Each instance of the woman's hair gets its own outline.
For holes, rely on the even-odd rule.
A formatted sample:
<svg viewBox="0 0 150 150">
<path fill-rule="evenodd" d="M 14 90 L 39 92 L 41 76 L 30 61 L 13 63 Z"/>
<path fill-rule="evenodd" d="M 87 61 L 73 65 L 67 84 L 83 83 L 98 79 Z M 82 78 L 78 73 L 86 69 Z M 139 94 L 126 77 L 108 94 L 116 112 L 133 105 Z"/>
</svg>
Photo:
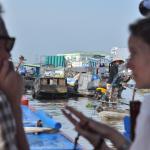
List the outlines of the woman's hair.
<svg viewBox="0 0 150 150">
<path fill-rule="evenodd" d="M 129 30 L 131 35 L 134 36 L 138 37 L 142 39 L 143 39 L 143 41 L 150 45 L 150 17 L 145 17 L 147 18 L 137 20 L 135 23 L 129 25 Z"/>
</svg>

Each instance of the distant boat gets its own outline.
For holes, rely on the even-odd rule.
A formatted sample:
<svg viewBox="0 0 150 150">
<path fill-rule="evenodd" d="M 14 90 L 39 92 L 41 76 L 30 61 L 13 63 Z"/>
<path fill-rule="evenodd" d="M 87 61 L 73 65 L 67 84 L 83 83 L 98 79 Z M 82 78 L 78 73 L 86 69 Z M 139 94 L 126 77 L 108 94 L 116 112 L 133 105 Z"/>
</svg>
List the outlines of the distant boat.
<svg viewBox="0 0 150 150">
<path fill-rule="evenodd" d="M 117 111 L 111 110 L 113 111 L 101 111 L 99 114 L 102 120 L 114 120 L 112 121 L 117 120 L 121 120 L 129 113 L 126 111 L 121 111 L 117 110 L 119 111 L 115 110 Z"/>
<path fill-rule="evenodd" d="M 38 98 L 44 96 L 46 96 L 50 98 L 63 97 L 67 97 L 67 93 L 68 93 L 67 87 L 66 78 L 62 77 L 38 77 L 40 78 L 36 78 L 36 80 L 34 82 L 33 95 L 32 93 L 33 98 Z"/>
<path fill-rule="evenodd" d="M 29 91 L 27 90 L 32 90 L 33 88 L 34 82 L 37 77 L 39 77 L 40 71 L 40 65 L 30 64 L 21 64 L 18 68 L 18 73 L 22 76 L 24 84 L 25 92 Z"/>
</svg>

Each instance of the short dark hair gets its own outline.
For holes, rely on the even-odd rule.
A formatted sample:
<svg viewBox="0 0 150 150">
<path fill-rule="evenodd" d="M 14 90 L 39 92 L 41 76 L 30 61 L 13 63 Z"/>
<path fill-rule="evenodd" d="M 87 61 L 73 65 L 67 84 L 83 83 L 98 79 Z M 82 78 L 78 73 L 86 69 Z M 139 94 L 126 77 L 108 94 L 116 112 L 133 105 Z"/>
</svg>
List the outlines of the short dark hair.
<svg viewBox="0 0 150 150">
<path fill-rule="evenodd" d="M 135 36 L 140 38 L 145 42 L 150 45 L 150 17 L 147 17 L 145 18 L 137 20 L 135 23 L 129 25 L 129 29 L 131 36 Z"/>
</svg>

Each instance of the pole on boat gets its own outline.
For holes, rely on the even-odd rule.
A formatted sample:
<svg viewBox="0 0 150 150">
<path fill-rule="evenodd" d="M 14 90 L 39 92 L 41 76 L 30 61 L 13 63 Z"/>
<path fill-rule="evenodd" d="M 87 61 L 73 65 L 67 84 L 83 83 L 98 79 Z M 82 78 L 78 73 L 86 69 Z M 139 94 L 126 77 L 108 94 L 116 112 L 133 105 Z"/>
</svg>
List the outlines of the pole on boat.
<svg viewBox="0 0 150 150">
<path fill-rule="evenodd" d="M 132 100 L 133 102 L 135 97 L 136 91 L 136 89 L 135 86 L 133 90 Z"/>
<path fill-rule="evenodd" d="M 137 90 L 135 86 L 133 90 L 132 101 L 130 101 L 130 112 L 131 126 L 131 132 L 130 136 L 132 137 L 130 137 L 133 142 L 135 135 L 136 121 L 138 114 L 139 114 L 141 102 L 137 100 L 135 100 L 136 89 Z"/>
</svg>

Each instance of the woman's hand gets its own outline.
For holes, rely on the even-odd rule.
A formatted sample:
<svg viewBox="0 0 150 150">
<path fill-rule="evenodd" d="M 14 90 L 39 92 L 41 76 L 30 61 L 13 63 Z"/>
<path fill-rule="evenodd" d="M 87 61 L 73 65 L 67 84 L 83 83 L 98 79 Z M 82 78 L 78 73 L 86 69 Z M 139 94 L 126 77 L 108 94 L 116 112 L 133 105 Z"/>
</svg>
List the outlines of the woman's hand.
<svg viewBox="0 0 150 150">
<path fill-rule="evenodd" d="M 108 139 L 113 143 L 116 148 L 121 148 L 123 144 L 126 144 L 127 142 L 127 141 L 119 132 L 105 124 L 98 122 L 88 118 L 82 114 L 83 113 L 77 111 L 73 108 L 68 106 L 67 105 L 65 110 L 62 110 L 63 114 L 75 125 L 75 129 L 84 137 L 93 145 L 95 149 L 108 149 L 108 148 L 104 142 L 104 139 Z M 105 148 L 102 148 L 103 147 Z"/>
</svg>

